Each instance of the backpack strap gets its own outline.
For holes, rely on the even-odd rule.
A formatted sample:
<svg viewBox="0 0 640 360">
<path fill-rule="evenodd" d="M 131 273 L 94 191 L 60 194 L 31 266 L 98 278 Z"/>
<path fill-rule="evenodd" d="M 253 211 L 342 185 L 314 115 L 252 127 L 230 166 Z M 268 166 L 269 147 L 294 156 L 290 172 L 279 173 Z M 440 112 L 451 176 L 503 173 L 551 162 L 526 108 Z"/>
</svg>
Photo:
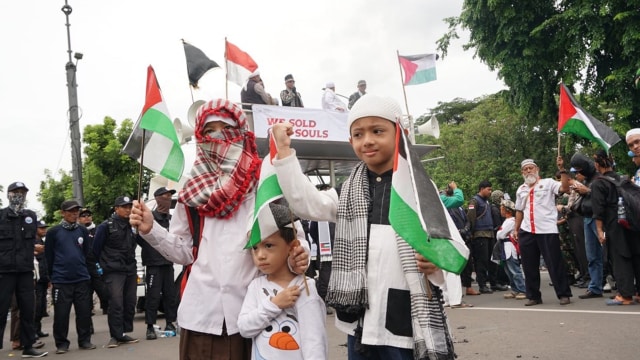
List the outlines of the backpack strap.
<svg viewBox="0 0 640 360">
<path fill-rule="evenodd" d="M 197 210 L 196 208 L 185 205 L 187 217 L 189 223 L 190 233 L 192 234 L 193 244 L 192 249 L 194 261 L 191 264 L 183 266 L 182 274 L 180 276 L 181 279 L 180 284 L 179 294 L 181 299 L 183 294 L 186 287 L 187 282 L 190 275 L 192 264 L 196 261 L 198 254 L 199 248 L 199 244 L 201 237 L 204 224 L 204 220 Z"/>
</svg>

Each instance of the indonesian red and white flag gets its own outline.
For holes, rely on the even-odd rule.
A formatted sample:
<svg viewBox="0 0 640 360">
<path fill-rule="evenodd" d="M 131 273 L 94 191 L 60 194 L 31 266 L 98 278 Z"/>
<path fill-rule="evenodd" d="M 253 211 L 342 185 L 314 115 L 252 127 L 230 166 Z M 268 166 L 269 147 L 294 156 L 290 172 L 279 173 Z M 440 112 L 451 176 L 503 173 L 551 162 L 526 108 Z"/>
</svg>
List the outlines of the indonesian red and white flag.
<svg viewBox="0 0 640 360">
<path fill-rule="evenodd" d="M 225 57 L 227 66 L 227 81 L 230 81 L 240 86 L 243 86 L 250 75 L 258 69 L 258 66 L 251 56 L 230 42 L 226 41 Z"/>
</svg>

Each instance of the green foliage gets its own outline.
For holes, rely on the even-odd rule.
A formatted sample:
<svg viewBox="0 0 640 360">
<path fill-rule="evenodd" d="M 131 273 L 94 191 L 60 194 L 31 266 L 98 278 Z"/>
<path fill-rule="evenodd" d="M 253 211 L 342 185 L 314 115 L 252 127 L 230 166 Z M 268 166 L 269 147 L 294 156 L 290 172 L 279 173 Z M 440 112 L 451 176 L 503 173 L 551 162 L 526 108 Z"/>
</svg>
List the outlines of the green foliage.
<svg viewBox="0 0 640 360">
<path fill-rule="evenodd" d="M 639 1 L 603 0 L 549 0 L 507 1 L 465 0 L 460 16 L 443 20 L 449 25 L 449 29 L 437 43 L 444 59 L 452 39 L 458 38 L 457 28 L 469 29 L 470 41 L 462 47 L 475 50 L 475 54 L 502 78 L 509 89 L 509 101 L 521 114 L 538 119 L 549 126 L 556 123 L 558 84 L 562 80 L 568 85 L 579 84 L 583 93 L 593 96 L 594 105 L 601 103 L 612 110 L 610 114 L 614 128 L 620 132 L 624 128 L 640 126 L 640 94 L 633 86 L 634 75 L 640 64 L 640 20 Z M 585 106 L 589 112 L 594 109 Z"/>
<path fill-rule="evenodd" d="M 38 199 L 42 204 L 44 208 L 45 214 L 42 218 L 47 224 L 54 224 L 59 222 L 62 218 L 60 211 L 60 207 L 63 201 L 73 198 L 72 183 L 72 175 L 64 170 L 59 171 L 60 180 L 53 179 L 54 178 L 49 170 L 45 169 L 45 180 L 40 183 L 40 191 L 37 196 Z"/>
<path fill-rule="evenodd" d="M 459 109 L 463 113 L 448 112 L 448 119 L 459 118 L 465 120 L 459 122 L 442 120 L 440 126 L 440 138 L 436 141 L 442 148 L 432 153 L 429 157 L 444 156 L 444 159 L 426 163 L 426 168 L 440 189 L 452 180 L 464 191 L 466 201 L 478 192 L 478 183 L 487 178 L 492 184 L 494 189 L 499 189 L 513 196 L 517 188 L 522 182 L 519 164 L 524 158 L 534 158 L 540 167 L 542 177 L 554 176 L 556 169 L 557 139 L 555 128 L 540 126 L 540 119 L 530 119 L 522 117 L 507 101 L 503 92 L 472 101 L 454 100 L 452 104 L 440 103 L 438 109 Z M 433 138 L 418 135 L 416 141 L 420 143 L 434 143 Z M 465 112 L 465 108 L 472 109 Z"/>
<path fill-rule="evenodd" d="M 89 207 L 93 210 L 94 221 L 99 222 L 110 215 L 115 198 L 122 195 L 126 195 L 136 198 L 138 191 L 138 176 L 140 169 L 139 162 L 120 152 L 133 128 L 133 122 L 128 119 L 124 120 L 118 129 L 115 119 L 105 117 L 102 124 L 89 125 L 84 128 L 83 134 L 84 152 L 85 156 L 83 160 L 83 178 L 85 206 Z M 41 183 L 40 188 L 39 200 L 43 203 L 46 213 L 45 220 L 53 222 L 61 219 L 58 210 L 63 200 L 72 198 L 72 182 L 69 173 L 61 172 L 61 180 L 55 180 L 48 171 L 44 171 L 47 179 Z M 147 192 L 152 173 L 145 169 L 143 173 L 143 193 Z"/>
</svg>

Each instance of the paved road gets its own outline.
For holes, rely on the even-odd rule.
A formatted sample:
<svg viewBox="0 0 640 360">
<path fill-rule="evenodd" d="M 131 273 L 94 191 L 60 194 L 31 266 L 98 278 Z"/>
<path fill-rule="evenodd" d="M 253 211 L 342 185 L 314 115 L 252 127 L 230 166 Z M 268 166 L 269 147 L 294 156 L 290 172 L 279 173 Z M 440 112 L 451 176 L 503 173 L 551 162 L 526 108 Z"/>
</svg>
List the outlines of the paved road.
<svg viewBox="0 0 640 360">
<path fill-rule="evenodd" d="M 455 339 L 456 352 L 460 359 L 503 359 L 507 360 L 532 359 L 578 359 L 582 360 L 599 359 L 638 359 L 640 352 L 640 305 L 611 307 L 604 305 L 604 299 L 581 300 L 576 298 L 584 290 L 573 288 L 574 296 L 570 305 L 564 306 L 559 305 L 552 288 L 548 285 L 548 277 L 543 273 L 543 298 L 544 304 L 532 307 L 524 307 L 524 300 L 503 300 L 501 291 L 488 295 L 465 297 L 465 301 L 474 304 L 473 308 L 448 310 L 450 323 Z M 47 358 L 104 360 L 119 359 L 172 360 L 177 358 L 178 338 L 163 338 L 153 341 L 144 340 L 145 327 L 143 314 L 137 314 L 134 335 L 140 338 L 140 343 L 109 349 L 104 347 L 109 338 L 105 315 L 95 315 L 94 320 L 96 332 L 92 340 L 99 347 L 95 350 L 83 351 L 77 349 L 74 330 L 71 331 L 72 351 L 63 355 L 54 354 L 55 348 L 51 337 L 43 339 L 47 345 L 43 348 L 51 353 Z M 334 328 L 334 316 L 327 316 L 327 327 L 331 359 L 346 359 L 345 336 Z M 0 350 L 0 359 L 20 357 L 20 352 L 10 350 L 10 343 L 5 335 L 4 350 Z M 44 322 L 45 331 L 51 332 L 52 319 L 48 317 Z"/>
</svg>

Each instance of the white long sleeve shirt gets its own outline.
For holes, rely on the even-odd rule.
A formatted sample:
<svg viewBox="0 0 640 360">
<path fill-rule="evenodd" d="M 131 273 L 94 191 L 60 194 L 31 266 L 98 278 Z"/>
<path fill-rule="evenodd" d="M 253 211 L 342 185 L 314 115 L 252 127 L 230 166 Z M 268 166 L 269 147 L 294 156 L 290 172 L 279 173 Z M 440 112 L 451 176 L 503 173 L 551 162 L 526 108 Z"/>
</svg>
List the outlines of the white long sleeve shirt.
<svg viewBox="0 0 640 360">
<path fill-rule="evenodd" d="M 270 300 L 280 291 L 284 290 L 281 286 L 268 280 L 264 275 L 253 280 L 249 286 L 238 321 L 238 326 L 243 337 L 252 338 L 252 359 L 309 360 L 315 359 L 320 360 L 327 360 L 328 348 L 326 333 L 326 309 L 323 301 L 318 294 L 313 279 L 307 279 L 310 295 L 303 289 L 293 308 L 281 309 Z M 289 286 L 297 285 L 303 288 L 303 278 L 300 274 L 292 280 Z"/>
</svg>

